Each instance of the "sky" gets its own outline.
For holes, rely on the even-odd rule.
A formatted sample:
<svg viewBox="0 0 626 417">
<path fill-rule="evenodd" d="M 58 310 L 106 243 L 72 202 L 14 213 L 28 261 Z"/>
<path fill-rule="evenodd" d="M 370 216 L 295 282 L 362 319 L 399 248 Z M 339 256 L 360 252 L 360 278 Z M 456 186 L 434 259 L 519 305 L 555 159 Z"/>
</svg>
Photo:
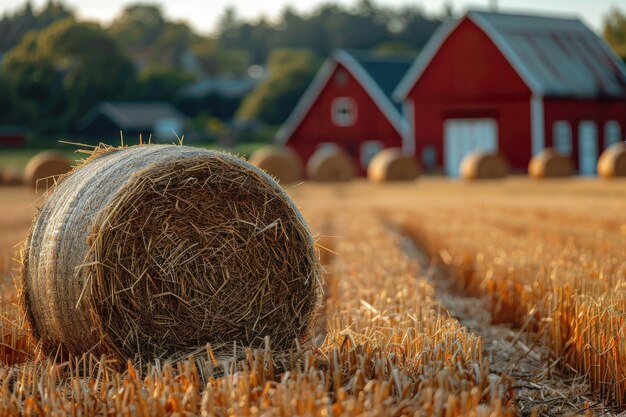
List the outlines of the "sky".
<svg viewBox="0 0 626 417">
<path fill-rule="evenodd" d="M 152 3 L 161 4 L 166 15 L 177 20 L 185 20 L 199 32 L 207 34 L 215 30 L 216 23 L 226 7 L 235 6 L 240 17 L 247 18 L 255 18 L 263 15 L 271 19 L 277 17 L 286 5 L 291 5 L 300 12 L 309 12 L 325 0 L 294 1 L 294 0 L 169 0 L 135 1 L 131 0 L 64 0 L 65 3 L 77 11 L 79 16 L 94 20 L 109 22 L 129 3 Z M 553 14 L 577 15 L 595 30 L 601 33 L 603 18 L 613 6 L 619 6 L 626 11 L 626 0 L 460 0 L 448 0 L 453 6 L 454 11 L 458 13 L 470 8 L 487 8 L 491 2 L 497 1 L 500 11 L 514 11 L 545 12 Z M 440 13 L 446 0 L 374 0 L 377 5 L 399 6 L 409 4 L 418 4 L 428 13 Z M 0 14 L 14 11 L 23 5 L 23 0 L 0 0 Z M 357 0 L 332 0 L 336 2 L 349 6 L 355 5 Z M 33 3 L 37 6 L 44 4 L 46 0 L 34 0 Z"/>
</svg>

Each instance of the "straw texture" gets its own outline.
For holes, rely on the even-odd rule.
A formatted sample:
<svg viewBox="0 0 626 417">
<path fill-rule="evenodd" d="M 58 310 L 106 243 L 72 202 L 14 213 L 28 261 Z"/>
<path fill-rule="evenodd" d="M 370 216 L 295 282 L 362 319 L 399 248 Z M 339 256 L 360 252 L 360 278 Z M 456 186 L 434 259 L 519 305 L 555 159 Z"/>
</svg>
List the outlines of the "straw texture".
<svg viewBox="0 0 626 417">
<path fill-rule="evenodd" d="M 554 151 L 550 148 L 547 148 L 535 155 L 529 163 L 528 172 L 530 176 L 537 179 L 550 178 L 563 178 L 572 176 L 574 172 L 574 168 L 571 159 Z"/>
<path fill-rule="evenodd" d="M 620 142 L 611 146 L 604 151 L 598 161 L 597 168 L 598 173 L 601 177 L 605 178 L 626 177 L 626 144 Z"/>
<path fill-rule="evenodd" d="M 169 357 L 194 351 L 210 343 L 217 349 L 222 345 L 262 346 L 267 335 L 275 349 L 288 349 L 308 338 L 321 293 L 320 268 L 312 237 L 297 208 L 275 181 L 257 168 L 231 155 L 189 147 L 149 145 L 97 152 L 90 161 L 65 177 L 49 196 L 37 216 L 26 244 L 23 257 L 21 302 L 35 337 L 41 340 L 45 349 L 52 351 L 60 345 L 70 353 L 79 354 L 87 351 L 127 358 Z"/>
<path fill-rule="evenodd" d="M 303 168 L 301 160 L 297 153 L 292 149 L 288 147 L 270 146 L 260 148 L 254 152 L 250 158 L 249 162 L 263 170 L 281 183 L 292 183 L 301 180 L 303 176 Z"/>
<path fill-rule="evenodd" d="M 354 178 L 356 171 L 354 162 L 350 156 L 344 151 L 338 147 L 328 147 L 318 149 L 308 160 L 306 168 L 308 178 L 315 181 L 322 182 L 342 182 L 349 181 Z"/>
<path fill-rule="evenodd" d="M 466 156 L 461 162 L 460 169 L 461 177 L 466 180 L 499 179 L 506 177 L 508 174 L 509 168 L 507 162 L 501 155 L 481 152 L 473 152 Z"/>
<path fill-rule="evenodd" d="M 419 175 L 419 168 L 418 164 L 414 158 L 404 153 L 398 148 L 387 148 L 377 153 L 370 162 L 367 170 L 369 180 L 375 182 L 404 181 L 411 181 L 416 179 Z"/>
</svg>

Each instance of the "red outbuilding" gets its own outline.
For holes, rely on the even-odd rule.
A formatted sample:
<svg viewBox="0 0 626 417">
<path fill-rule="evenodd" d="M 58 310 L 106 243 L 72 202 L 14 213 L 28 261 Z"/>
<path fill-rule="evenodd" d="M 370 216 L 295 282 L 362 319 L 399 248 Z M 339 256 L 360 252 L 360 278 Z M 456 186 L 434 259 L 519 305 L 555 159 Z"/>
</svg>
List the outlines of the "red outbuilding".
<svg viewBox="0 0 626 417">
<path fill-rule="evenodd" d="M 393 94 L 394 99 L 402 102 L 408 126 L 405 142 L 415 142 L 415 152 L 425 163 L 440 166 L 448 175 L 457 175 L 459 163 L 466 154 L 474 150 L 497 151 L 504 155 L 515 170 L 525 172 L 532 155 L 549 146 L 571 157 L 582 175 L 595 174 L 597 158 L 604 148 L 623 139 L 626 131 L 626 67 L 604 41 L 577 19 L 471 11 L 460 19 L 443 24 L 429 41 Z"/>
<path fill-rule="evenodd" d="M 359 167 L 359 173 L 363 175 L 371 158 L 381 149 L 387 147 L 400 147 L 407 127 L 402 116 L 400 107 L 391 100 L 392 93 L 413 62 L 412 58 L 405 55 L 376 54 L 371 52 L 338 50 L 324 64 L 309 87 L 277 134 L 276 141 L 292 147 L 305 163 L 318 147 L 329 146 L 340 146 L 352 156 Z"/>
</svg>

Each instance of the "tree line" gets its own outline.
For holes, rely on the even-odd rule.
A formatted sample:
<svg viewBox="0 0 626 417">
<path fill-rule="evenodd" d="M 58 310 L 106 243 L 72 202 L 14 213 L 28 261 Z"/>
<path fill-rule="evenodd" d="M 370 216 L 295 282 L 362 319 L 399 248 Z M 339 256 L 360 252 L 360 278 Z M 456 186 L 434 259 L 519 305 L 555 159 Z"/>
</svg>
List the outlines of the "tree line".
<svg viewBox="0 0 626 417">
<path fill-rule="evenodd" d="M 184 22 L 168 19 L 159 6 L 147 4 L 128 5 L 109 25 L 79 20 L 71 9 L 59 1 L 50 0 L 37 11 L 29 1 L 14 13 L 3 16 L 0 22 L 0 124 L 23 125 L 43 134 L 71 132 L 79 118 L 101 100 L 167 100 L 177 105 L 191 117 L 212 116 L 227 120 L 236 117 L 253 118 L 270 125 L 280 124 L 287 116 L 325 58 L 336 48 L 418 52 L 441 22 L 452 15 L 453 9 L 448 5 L 437 15 L 427 15 L 417 6 L 385 7 L 368 0 L 362 0 L 352 7 L 326 2 L 309 13 L 299 13 L 287 6 L 276 21 L 240 19 L 234 7 L 225 10 L 213 35 L 200 34 Z M 266 67 L 267 75 L 248 96 L 241 100 L 230 101 L 214 96 L 191 102 L 180 94 L 182 87 L 197 80 L 247 78 L 250 66 L 256 64 Z M 626 58 L 626 16 L 615 8 L 605 19 L 604 36 L 617 52 Z"/>
</svg>

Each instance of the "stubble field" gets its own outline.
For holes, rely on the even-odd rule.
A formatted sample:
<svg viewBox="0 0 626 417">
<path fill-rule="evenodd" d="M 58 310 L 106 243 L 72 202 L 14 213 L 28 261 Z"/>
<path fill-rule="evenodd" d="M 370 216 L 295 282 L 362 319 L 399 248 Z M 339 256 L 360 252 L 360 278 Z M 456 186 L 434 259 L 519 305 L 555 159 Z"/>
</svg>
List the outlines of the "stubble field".
<svg viewBox="0 0 626 417">
<path fill-rule="evenodd" d="M 514 178 L 503 181 L 470 184 L 439 179 L 423 179 L 409 184 L 373 185 L 361 180 L 339 185 L 302 184 L 288 189 L 316 235 L 321 258 L 326 268 L 324 304 L 312 340 L 295 352 L 249 351 L 237 362 L 215 358 L 209 350 L 179 363 L 156 362 L 143 369 L 130 363 L 121 370 L 105 358 L 83 357 L 60 361 L 40 355 L 24 327 L 13 284 L 15 250 L 27 234 L 39 197 L 22 188 L 0 188 L 0 311 L 0 415 L 27 414 L 86 415 L 347 415 L 416 415 L 459 416 L 612 414 L 626 409 L 626 181 L 574 180 L 537 182 Z"/>
</svg>

